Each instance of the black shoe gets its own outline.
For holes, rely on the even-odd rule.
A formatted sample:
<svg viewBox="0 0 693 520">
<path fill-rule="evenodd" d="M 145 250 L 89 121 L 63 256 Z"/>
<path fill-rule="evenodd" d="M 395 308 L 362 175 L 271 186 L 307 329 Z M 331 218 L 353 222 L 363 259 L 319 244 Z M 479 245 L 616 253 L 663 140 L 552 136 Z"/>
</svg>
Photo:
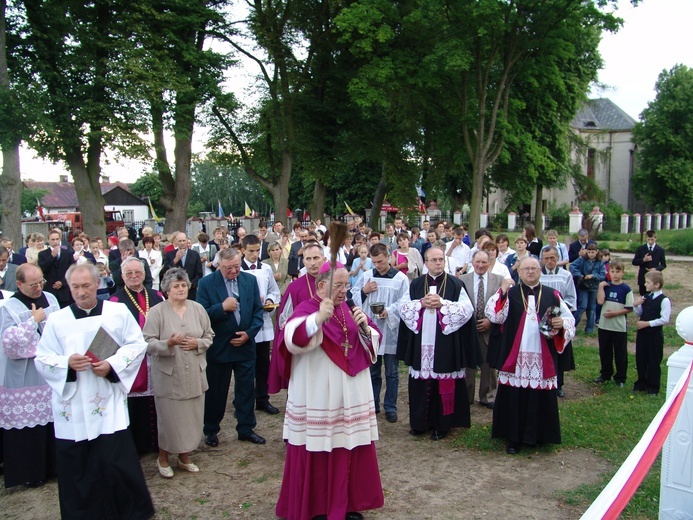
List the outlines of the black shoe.
<svg viewBox="0 0 693 520">
<path fill-rule="evenodd" d="M 358 512 L 347 512 L 345 519 L 346 520 L 361 520 L 364 518 L 362 514 Z"/>
<path fill-rule="evenodd" d="M 483 406 L 489 409 L 493 410 L 494 408 L 494 404 L 493 402 L 490 402 L 486 403 L 479 403 Z"/>
<path fill-rule="evenodd" d="M 425 431 L 416 430 L 412 428 L 413 429 L 410 429 L 408 433 L 413 436 L 418 436 L 422 435 L 426 433 Z"/>
<path fill-rule="evenodd" d="M 386 412 L 385 416 L 387 421 L 391 423 L 396 423 L 398 419 L 397 413 L 395 412 Z"/>
<path fill-rule="evenodd" d="M 565 393 L 562 388 L 559 388 L 557 391 L 557 396 L 560 398 L 565 398 Z"/>
<path fill-rule="evenodd" d="M 264 411 L 265 412 L 272 415 L 277 414 L 279 413 L 279 409 L 274 406 L 268 401 L 264 402 L 261 402 L 256 404 L 256 410 Z"/>
<path fill-rule="evenodd" d="M 506 449 L 506 453 L 510 455 L 516 455 L 519 451 L 519 445 L 515 443 L 509 442 Z"/>
<path fill-rule="evenodd" d="M 213 433 L 211 434 L 206 434 L 205 437 L 205 444 L 211 447 L 217 447 L 219 443 L 217 434 Z"/>
<path fill-rule="evenodd" d="M 238 435 L 238 440 L 243 441 L 248 441 L 257 444 L 262 445 L 266 444 L 266 440 L 264 438 L 252 431 L 248 434 L 244 435 Z"/>
<path fill-rule="evenodd" d="M 608 381 L 609 380 L 604 378 L 600 376 L 598 378 L 594 379 L 594 383 L 600 384 L 604 383 Z"/>
<path fill-rule="evenodd" d="M 431 440 L 438 441 L 443 439 L 448 435 L 448 431 L 444 431 L 434 430 L 430 437 Z"/>
<path fill-rule="evenodd" d="M 45 480 L 40 480 L 36 481 L 23 483 L 26 488 L 32 488 L 30 489 L 37 488 L 43 486 L 46 482 Z"/>
</svg>

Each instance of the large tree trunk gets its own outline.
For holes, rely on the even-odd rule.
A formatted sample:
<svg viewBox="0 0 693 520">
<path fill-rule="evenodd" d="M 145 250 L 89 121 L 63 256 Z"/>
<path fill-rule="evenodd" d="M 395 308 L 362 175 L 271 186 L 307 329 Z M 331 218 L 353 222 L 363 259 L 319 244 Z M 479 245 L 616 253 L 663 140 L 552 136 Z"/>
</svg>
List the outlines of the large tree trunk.
<svg viewBox="0 0 693 520">
<path fill-rule="evenodd" d="M 21 230 L 21 194 L 22 186 L 20 176 L 19 141 L 14 144 L 8 144 L 2 145 L 3 167 L 0 177 L 0 202 L 2 205 L 2 212 L 0 223 L 4 237 L 12 239 L 17 249 L 23 245 Z"/>
<path fill-rule="evenodd" d="M 370 226 L 375 230 L 379 230 L 380 224 L 380 214 L 387 187 L 385 171 L 387 170 L 384 161 L 381 170 L 381 177 L 374 193 L 372 211 L 371 209 Z"/>
<path fill-rule="evenodd" d="M 326 186 L 319 180 L 315 180 L 313 199 L 310 206 L 310 213 L 314 219 L 318 218 L 324 221 L 325 206 L 326 192 Z"/>
<path fill-rule="evenodd" d="M 174 151 L 174 155 L 175 181 L 172 200 L 172 204 L 166 211 L 166 216 L 165 231 L 169 233 L 177 230 L 186 232 L 187 210 L 191 192 L 191 165 L 192 151 L 191 138 L 176 138 L 176 145 Z"/>
<path fill-rule="evenodd" d="M 23 243 L 21 232 L 21 188 L 19 151 L 20 139 L 18 136 L 8 142 L 0 143 L 3 157 L 3 168 L 0 177 L 0 202 L 2 206 L 2 215 L 0 215 L 0 226 L 3 232 L 3 236 L 13 240 L 17 248 L 21 247 Z M 0 0 L 0 91 L 8 91 L 10 85 L 6 51 L 6 26 L 5 22 L 6 0 Z"/>
<path fill-rule="evenodd" d="M 535 199 L 534 216 L 535 226 L 537 237 L 541 239 L 543 238 L 542 220 L 543 210 L 542 212 L 543 190 L 543 186 L 538 184 L 536 188 Z"/>
<path fill-rule="evenodd" d="M 73 178 L 75 189 L 79 203 L 79 210 L 82 215 L 83 231 L 91 237 L 106 238 L 106 228 L 104 216 L 105 201 L 101 192 L 100 179 L 100 152 L 94 146 L 90 146 L 88 151 L 89 163 L 85 164 L 81 151 L 77 149 L 66 151 L 66 161 Z"/>
</svg>

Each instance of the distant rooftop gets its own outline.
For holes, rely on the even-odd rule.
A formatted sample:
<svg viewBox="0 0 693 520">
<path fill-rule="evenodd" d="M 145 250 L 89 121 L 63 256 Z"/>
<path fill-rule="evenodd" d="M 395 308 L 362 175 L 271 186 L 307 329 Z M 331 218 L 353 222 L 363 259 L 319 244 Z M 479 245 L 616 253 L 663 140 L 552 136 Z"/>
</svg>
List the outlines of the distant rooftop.
<svg viewBox="0 0 693 520">
<path fill-rule="evenodd" d="M 580 130 L 626 131 L 632 130 L 636 123 L 636 121 L 609 99 L 602 98 L 589 100 L 578 112 L 571 123 L 571 127 Z"/>
<path fill-rule="evenodd" d="M 61 208 L 80 207 L 73 182 L 40 182 L 29 180 L 23 182 L 28 189 L 38 189 L 45 190 L 46 194 L 41 197 L 41 202 L 44 207 L 49 208 Z M 101 182 L 101 194 L 105 195 L 115 189 L 120 188 L 130 194 L 131 193 L 127 184 L 121 182 L 109 183 Z"/>
</svg>

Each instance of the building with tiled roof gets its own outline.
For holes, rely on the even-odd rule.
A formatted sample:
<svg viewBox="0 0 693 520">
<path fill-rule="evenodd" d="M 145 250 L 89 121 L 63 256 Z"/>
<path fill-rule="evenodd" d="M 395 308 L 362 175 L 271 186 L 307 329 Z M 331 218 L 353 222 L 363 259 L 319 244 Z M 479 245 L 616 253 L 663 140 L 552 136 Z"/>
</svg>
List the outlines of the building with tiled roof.
<svg viewBox="0 0 693 520">
<path fill-rule="evenodd" d="M 101 191 L 105 201 L 104 210 L 121 210 L 126 224 L 143 221 L 149 218 L 149 211 L 147 203 L 136 196 L 130 191 L 127 184 L 120 182 L 101 182 Z M 44 213 L 67 213 L 80 211 L 78 198 L 73 183 L 62 178 L 61 182 L 39 182 L 31 180 L 23 181 L 24 186 L 29 189 L 38 189 L 46 192 L 40 199 Z"/>
</svg>

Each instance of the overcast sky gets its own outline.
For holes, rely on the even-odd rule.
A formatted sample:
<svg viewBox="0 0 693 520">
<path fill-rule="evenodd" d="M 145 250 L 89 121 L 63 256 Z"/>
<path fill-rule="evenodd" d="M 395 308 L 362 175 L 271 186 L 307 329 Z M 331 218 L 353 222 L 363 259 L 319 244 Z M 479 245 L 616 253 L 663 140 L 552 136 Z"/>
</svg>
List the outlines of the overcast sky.
<svg viewBox="0 0 693 520">
<path fill-rule="evenodd" d="M 693 47 L 691 40 L 693 13 L 693 0 L 643 0 L 637 8 L 632 7 L 629 0 L 619 0 L 617 15 L 625 20 L 622 29 L 614 35 L 605 34 L 600 47 L 605 66 L 599 74 L 599 81 L 608 87 L 604 89 L 594 89 L 589 97 L 606 97 L 613 101 L 637 121 L 642 111 L 655 96 L 654 86 L 661 71 L 671 69 L 677 62 L 693 68 Z M 22 178 L 44 181 L 58 181 L 59 175 L 65 173 L 63 168 L 38 159 L 33 159 L 30 150 L 23 149 L 21 155 Z M 132 162 L 124 166 L 113 163 L 103 165 L 104 175 L 109 175 L 111 181 L 134 182 L 144 171 L 150 169 L 147 165 Z M 202 142 L 196 142 L 194 151 L 202 151 Z M 173 152 L 171 144 L 169 154 Z"/>
</svg>

